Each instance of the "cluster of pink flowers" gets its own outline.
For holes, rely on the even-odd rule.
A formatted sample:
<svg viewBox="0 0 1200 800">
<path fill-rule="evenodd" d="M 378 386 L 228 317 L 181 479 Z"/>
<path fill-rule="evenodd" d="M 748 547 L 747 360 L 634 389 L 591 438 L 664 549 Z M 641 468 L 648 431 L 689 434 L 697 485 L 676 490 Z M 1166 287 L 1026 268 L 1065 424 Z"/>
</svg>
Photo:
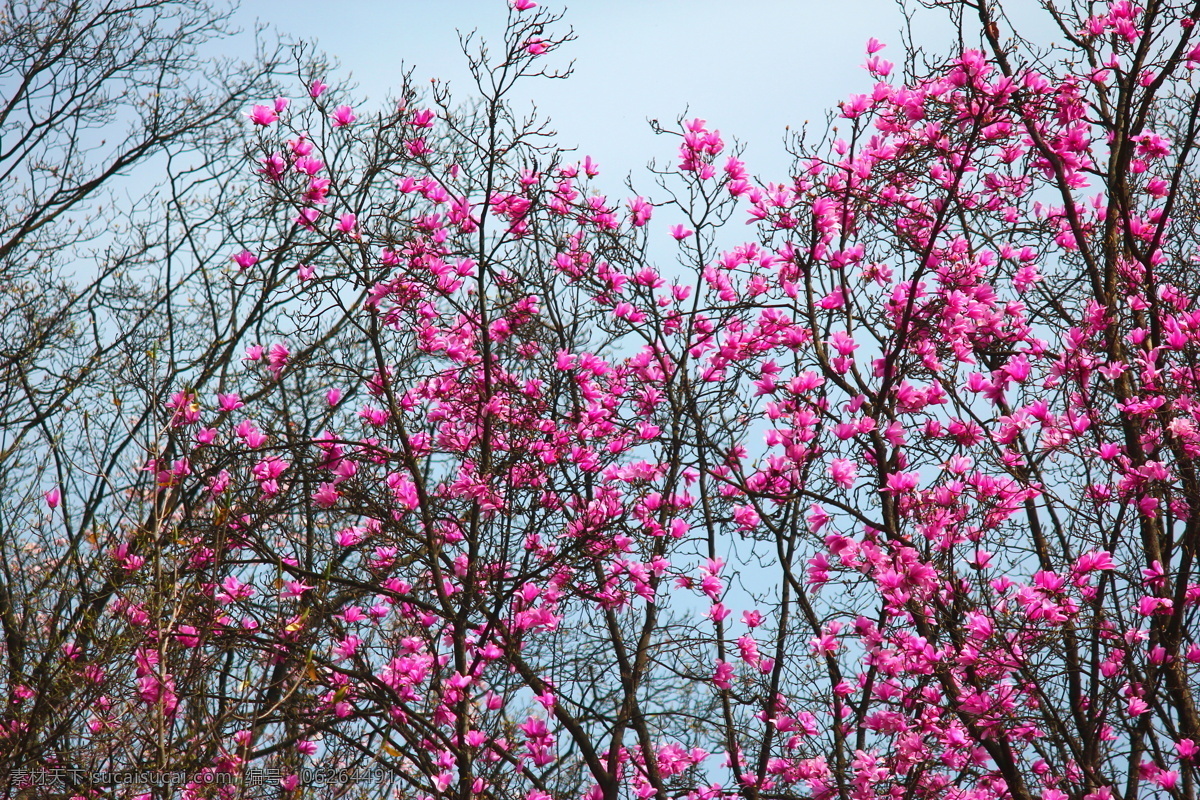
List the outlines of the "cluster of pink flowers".
<svg viewBox="0 0 1200 800">
<path fill-rule="evenodd" d="M 186 453 L 151 463 L 163 488 L 199 490 L 179 525 L 179 574 L 202 585 L 201 612 L 156 646 L 203 650 L 215 640 L 244 642 L 296 687 L 295 725 L 302 730 L 391 731 L 402 755 L 390 763 L 421 796 L 458 791 L 546 800 L 559 771 L 581 775 L 572 797 L 730 797 L 1115 798 L 1191 786 L 1200 737 L 1190 693 L 1200 672 L 1200 642 L 1190 628 L 1200 596 L 1194 563 L 1200 420 L 1200 307 L 1169 241 L 1180 154 L 1165 123 L 1120 140 L 1101 124 L 1100 78 L 1055 74 L 967 48 L 920 80 L 896 78 L 872 39 L 866 67 L 874 86 L 842 103 L 838 136 L 805 151 L 788 179 L 759 181 L 702 119 L 681 122 L 679 160 L 662 175 L 665 199 L 636 195 L 622 206 L 598 192 L 593 160 L 539 159 L 505 128 L 513 152 L 482 151 L 476 126 L 512 123 L 404 107 L 387 124 L 396 144 L 387 182 L 361 191 L 320 157 L 326 142 L 289 129 L 287 102 L 256 106 L 262 187 L 294 217 L 308 273 L 278 296 L 348 311 L 344 329 L 303 328 L 246 351 L 244 391 L 203 396 L 183 387 L 163 404 L 170 431 L 187 433 Z M 1141 8 L 1116 0 L 1078 31 L 1124 73 L 1148 24 Z M 513 0 L 505 70 L 528 70 L 557 44 L 535 2 Z M 180 683 L 148 644 L 137 652 L 137 697 L 174 719 Z M 735 216 L 752 224 L 750 240 L 719 248 L 719 224 Z M 666 240 L 680 266 L 656 268 L 644 248 L 648 236 Z M 136 573 L 144 559 L 130 547 L 111 553 L 118 569 Z M 1103 180 L 1114 157 L 1127 166 L 1125 195 Z M 343 105 L 329 114 L 334 129 L 368 125 Z M 384 194 L 323 221 L 322 205 Z M 261 258 L 247 250 L 233 257 L 246 281 Z M 253 736 L 237 733 L 226 753 L 249 752 Z M 1190 48 L 1160 67 L 1186 74 Z"/>
</svg>

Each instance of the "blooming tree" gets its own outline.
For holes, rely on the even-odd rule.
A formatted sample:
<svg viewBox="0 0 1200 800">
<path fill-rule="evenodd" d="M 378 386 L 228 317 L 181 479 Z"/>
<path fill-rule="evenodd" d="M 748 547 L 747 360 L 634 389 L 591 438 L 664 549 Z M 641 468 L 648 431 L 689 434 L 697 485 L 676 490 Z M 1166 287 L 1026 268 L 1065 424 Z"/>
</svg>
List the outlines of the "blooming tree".
<svg viewBox="0 0 1200 800">
<path fill-rule="evenodd" d="M 99 676 L 135 672 L 133 651 L 106 621 L 115 589 L 126 580 L 107 555 L 141 526 L 152 530 L 173 502 L 151 472 L 140 471 L 149 452 L 174 459 L 163 435 L 172 413 L 163 406 L 181 381 L 204 388 L 241 357 L 237 337 L 275 318 L 272 286 L 231 284 L 222 273 L 231 244 L 271 234 L 258 207 L 232 202 L 256 177 L 245 172 L 241 109 L 275 85 L 293 58 L 261 37 L 259 53 L 244 60 L 212 56 L 213 47 L 228 38 L 231 9 L 198 0 L 91 2 L 14 0 L 0 7 L 0 576 L 0 694 L 5 700 L 0 765 L 0 793 L 14 797 L 13 774 L 36 767 L 79 766 L 67 757 L 105 690 Z M 71 654 L 87 653 L 90 670 L 82 676 Z"/>
<path fill-rule="evenodd" d="M 114 575 L 108 643 L 63 647 L 60 665 L 104 693 L 59 758 L 72 764 L 181 765 L 193 771 L 182 796 L 320 796 L 305 766 L 378 770 L 373 781 L 337 785 L 364 797 L 633 798 L 1194 798 L 1199 748 L 1196 548 L 1200 546 L 1197 219 L 1191 193 L 1200 96 L 1191 85 L 1200 5 L 1117 1 L 1081 12 L 1050 9 L 1061 39 L 1041 58 L 989 3 L 953 5 L 966 47 L 931 67 L 889 64 L 876 40 L 867 43 L 868 91 L 843 102 L 835 130 L 817 144 L 797 140 L 795 171 L 780 183 L 758 179 L 705 120 L 680 121 L 677 157 L 643 193 L 619 201 L 599 192 L 598 165 L 555 149 L 541 120 L 519 117 L 508 102 L 517 81 L 554 76 L 558 17 L 527 0 L 514 1 L 501 46 L 471 52 L 478 99 L 456 106 L 440 84 L 425 96 L 406 82 L 389 111 L 371 116 L 341 100 L 328 75 L 306 75 L 306 98 L 253 106 L 261 200 L 287 231 L 261 249 L 232 252 L 239 283 L 267 285 L 293 324 L 256 330 L 243 362 L 209 394 L 182 385 L 167 405 L 174 461 L 149 464 L 171 509 L 102 554 Z M 21 739 L 25 699 L 11 704 L 0 736 Z M 291 264 L 292 281 L 264 278 L 263 264 Z M 725 224 L 741 218 L 754 226 L 739 244 Z M 119 796 L 121 787 L 90 785 L 79 796 Z M 665 267 L 651 254 L 668 245 L 678 258 Z M 113 651 L 132 668 L 105 669 Z"/>
</svg>

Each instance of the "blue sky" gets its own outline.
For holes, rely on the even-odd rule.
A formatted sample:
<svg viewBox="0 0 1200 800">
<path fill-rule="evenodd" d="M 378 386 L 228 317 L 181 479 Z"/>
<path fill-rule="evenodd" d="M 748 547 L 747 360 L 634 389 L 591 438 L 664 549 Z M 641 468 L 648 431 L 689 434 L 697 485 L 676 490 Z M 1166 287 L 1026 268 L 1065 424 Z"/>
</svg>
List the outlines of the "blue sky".
<svg viewBox="0 0 1200 800">
<path fill-rule="evenodd" d="M 560 63 L 575 59 L 575 74 L 568 80 L 531 83 L 526 91 L 559 132 L 559 143 L 595 157 L 603 169 L 604 183 L 612 187 L 629 172 L 638 173 L 650 158 L 671 159 L 675 144 L 650 133 L 647 117 L 670 123 L 683 112 L 706 119 L 728 139 L 732 136 L 746 142 L 748 168 L 768 180 L 786 180 L 790 160 L 782 146 L 786 126 L 823 128 L 826 111 L 850 93 L 867 91 L 872 83 L 862 65 L 866 40 L 873 35 L 889 45 L 881 55 L 900 61 L 902 15 L 893 0 L 746 0 L 736 3 L 707 0 L 590 0 L 569 5 L 564 23 L 573 27 L 579 39 L 556 55 Z M 380 102 L 398 81 L 402 64 L 415 67 L 418 83 L 433 77 L 449 80 L 461 100 L 470 90 L 456 31 L 477 29 L 482 37 L 498 40 L 507 12 L 507 0 L 390 0 L 347 0 L 337 5 L 324 0 L 252 0 L 244 5 L 237 20 L 247 29 L 259 18 L 295 39 L 311 40 L 342 66 L 330 76 L 340 82 L 352 77 L 372 102 Z M 949 44 L 943 20 L 934 12 L 920 12 L 919 39 Z M 541 5 L 557 10 L 564 5 L 548 0 Z"/>
</svg>

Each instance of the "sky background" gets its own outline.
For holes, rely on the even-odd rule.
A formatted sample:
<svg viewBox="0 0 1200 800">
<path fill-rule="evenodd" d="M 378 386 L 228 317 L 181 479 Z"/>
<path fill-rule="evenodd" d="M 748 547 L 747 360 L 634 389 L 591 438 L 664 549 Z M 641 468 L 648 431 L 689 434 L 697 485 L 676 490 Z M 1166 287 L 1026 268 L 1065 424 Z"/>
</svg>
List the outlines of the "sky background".
<svg viewBox="0 0 1200 800">
<path fill-rule="evenodd" d="M 579 39 L 552 56 L 557 66 L 574 59 L 576 68 L 570 80 L 530 82 L 525 91 L 560 134 L 559 145 L 576 147 L 600 161 L 603 183 L 614 188 L 628 172 L 637 175 L 651 158 L 672 159 L 677 143 L 650 133 L 648 117 L 667 125 L 684 113 L 706 119 L 724 135 L 744 141 L 749 170 L 767 180 L 786 180 L 791 160 L 782 146 L 787 126 L 823 129 L 826 112 L 849 94 L 869 91 L 873 81 L 863 68 L 866 40 L 873 35 L 889 45 L 881 55 L 901 61 L 903 15 L 894 0 L 743 0 L 739 4 L 709 0 L 588 0 L 569 5 L 563 24 L 573 27 Z M 477 30 L 483 38 L 499 41 L 507 13 L 507 0 L 343 0 L 246 0 L 236 21 L 251 30 L 257 18 L 293 38 L 312 42 L 342 65 L 325 79 L 330 85 L 354 80 L 372 104 L 381 102 L 399 82 L 403 64 L 414 67 L 418 85 L 434 77 L 450 81 L 456 97 L 466 100 L 472 88 L 455 32 Z M 953 42 L 943 13 L 917 10 L 915 37 L 936 51 L 946 51 Z M 562 3 L 542 2 L 549 10 L 563 10 Z"/>
</svg>

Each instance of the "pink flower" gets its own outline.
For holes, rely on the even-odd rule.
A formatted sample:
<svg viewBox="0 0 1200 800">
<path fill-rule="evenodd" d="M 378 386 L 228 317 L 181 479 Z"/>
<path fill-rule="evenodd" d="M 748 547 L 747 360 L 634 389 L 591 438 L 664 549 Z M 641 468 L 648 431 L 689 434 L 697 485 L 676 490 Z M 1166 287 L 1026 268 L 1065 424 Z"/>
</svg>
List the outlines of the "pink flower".
<svg viewBox="0 0 1200 800">
<path fill-rule="evenodd" d="M 689 237 L 693 234 L 693 231 L 685 228 L 681 223 L 677 225 L 671 226 L 670 231 L 671 236 L 675 238 L 676 240 L 681 241 Z"/>
<path fill-rule="evenodd" d="M 283 591 L 279 594 L 281 598 L 294 598 L 302 596 L 306 592 L 316 587 L 308 585 L 300 581 L 286 581 Z"/>
<path fill-rule="evenodd" d="M 228 412 L 241 408 L 245 405 L 241 400 L 239 395 L 235 393 L 227 394 L 219 394 L 217 395 L 218 405 L 221 411 Z"/>
<path fill-rule="evenodd" d="M 173 428 L 197 423 L 201 417 L 201 409 L 194 393 L 185 391 L 179 391 L 172 395 L 166 404 L 167 408 L 173 410 L 171 421 Z"/>
<path fill-rule="evenodd" d="M 861 115 L 870 108 L 870 97 L 860 94 L 850 95 L 850 99 L 839 103 L 843 117 L 853 119 Z"/>
<path fill-rule="evenodd" d="M 281 154 L 277 152 L 269 156 L 260 159 L 261 167 L 258 171 L 268 182 L 279 182 L 285 173 L 286 169 L 286 164 Z"/>
<path fill-rule="evenodd" d="M 521 11 L 529 10 L 537 7 L 537 3 L 532 0 L 511 0 L 510 5 L 514 10 Z"/>
<path fill-rule="evenodd" d="M 295 219 L 293 220 L 296 225 L 306 230 L 315 231 L 316 227 L 315 224 L 321 213 L 316 208 L 302 208 Z"/>
<path fill-rule="evenodd" d="M 299 154 L 293 166 L 296 171 L 313 177 L 324 169 L 324 163 L 319 159 L 306 154 Z"/>
<path fill-rule="evenodd" d="M 340 496 L 340 494 L 333 483 L 325 482 L 320 485 L 317 491 L 312 494 L 312 498 L 316 505 L 322 508 L 330 508 L 336 504 Z"/>
<path fill-rule="evenodd" d="M 292 154 L 297 158 L 309 156 L 312 153 L 313 145 L 307 133 L 302 133 L 297 138 L 288 140 L 287 144 Z"/>
<path fill-rule="evenodd" d="M 760 517 L 756 510 L 751 505 L 745 505 L 735 508 L 733 516 L 734 520 L 738 525 L 738 531 L 752 531 L 760 522 Z"/>
<path fill-rule="evenodd" d="M 350 547 L 356 545 L 365 538 L 366 534 L 363 528 L 359 527 L 351 527 L 340 531 L 338 535 L 338 544 L 343 547 Z"/>
<path fill-rule="evenodd" d="M 44 493 L 45 501 L 48 507 L 52 509 L 56 508 L 60 504 L 61 498 L 61 492 L 59 488 L 56 487 Z"/>
<path fill-rule="evenodd" d="M 252 345 L 247 348 L 245 356 L 243 357 L 243 361 L 259 361 L 263 356 L 263 346 L 255 344 L 257 345 Z"/>
<path fill-rule="evenodd" d="M 1031 370 L 1031 366 L 1027 358 L 1023 355 L 1016 355 L 1009 360 L 1002 370 L 1005 373 L 1015 382 L 1023 382 L 1028 376 Z"/>
<path fill-rule="evenodd" d="M 850 488 L 855 482 L 857 475 L 857 465 L 852 461 L 848 459 L 838 458 L 831 461 L 829 468 L 829 472 L 835 483 L 843 488 Z"/>
<path fill-rule="evenodd" d="M 216 598 L 222 605 L 227 605 L 237 600 L 250 598 L 255 594 L 255 590 L 253 586 L 240 582 L 236 577 L 231 575 L 226 578 L 221 584 L 221 591 L 217 593 Z"/>
<path fill-rule="evenodd" d="M 278 119 L 278 115 L 275 109 L 265 105 L 254 105 L 251 110 L 247 115 L 254 124 L 261 126 L 268 126 L 274 123 Z"/>
<path fill-rule="evenodd" d="M 810 651 L 815 655 L 832 655 L 838 652 L 840 646 L 836 637 L 841 628 L 840 622 L 830 622 L 824 627 L 820 636 L 812 639 L 809 643 Z"/>
<path fill-rule="evenodd" d="M 255 265 L 258 261 L 258 257 L 246 249 L 231 258 L 239 266 L 239 271 L 244 271 Z"/>
<path fill-rule="evenodd" d="M 350 106 L 344 105 L 338 107 L 330 116 L 334 127 L 343 127 L 352 124 L 357 118 Z"/>
<path fill-rule="evenodd" d="M 528 39 L 526 43 L 525 50 L 532 55 L 541 55 L 547 52 L 548 48 L 545 42 L 541 37 L 533 36 Z"/>
<path fill-rule="evenodd" d="M 630 224 L 636 227 L 644 226 L 651 218 L 653 206 L 642 197 L 638 196 L 630 199 L 627 202 L 630 209 Z"/>
<path fill-rule="evenodd" d="M 839 330 L 833 332 L 828 341 L 838 352 L 842 356 L 850 356 L 859 346 L 852 337 L 844 331 Z"/>
<path fill-rule="evenodd" d="M 281 343 L 273 344 L 267 356 L 268 368 L 271 372 L 275 380 L 279 380 L 281 374 L 287 362 L 290 352 L 288 348 Z"/>
<path fill-rule="evenodd" d="M 268 440 L 267 436 L 251 424 L 250 429 L 244 435 L 240 434 L 245 444 L 250 448 L 255 449 L 265 444 Z"/>
<path fill-rule="evenodd" d="M 315 78 L 310 85 L 309 91 L 310 97 L 316 99 L 328 89 L 328 85 L 322 82 L 319 78 Z"/>
<path fill-rule="evenodd" d="M 209 490 L 211 494 L 218 495 L 224 492 L 229 486 L 231 482 L 231 474 L 226 470 L 222 470 L 219 474 L 210 479 L 209 484 Z"/>
<path fill-rule="evenodd" d="M 1073 570 L 1079 573 L 1086 573 L 1098 570 L 1115 570 L 1115 565 L 1112 560 L 1111 553 L 1107 551 L 1092 551 L 1079 557 Z"/>
<path fill-rule="evenodd" d="M 715 665 L 713 677 L 713 681 L 719 688 L 727 690 L 732 687 L 731 679 L 734 673 L 734 665 L 718 660 Z"/>
<path fill-rule="evenodd" d="M 981 549 L 977 549 L 971 559 L 968 563 L 972 566 L 978 569 L 987 569 L 991 564 L 993 554 Z"/>
<path fill-rule="evenodd" d="M 919 475 L 913 471 L 909 473 L 893 473 L 887 476 L 886 482 L 887 486 L 885 491 L 901 494 L 915 490 L 919 483 Z"/>
</svg>

